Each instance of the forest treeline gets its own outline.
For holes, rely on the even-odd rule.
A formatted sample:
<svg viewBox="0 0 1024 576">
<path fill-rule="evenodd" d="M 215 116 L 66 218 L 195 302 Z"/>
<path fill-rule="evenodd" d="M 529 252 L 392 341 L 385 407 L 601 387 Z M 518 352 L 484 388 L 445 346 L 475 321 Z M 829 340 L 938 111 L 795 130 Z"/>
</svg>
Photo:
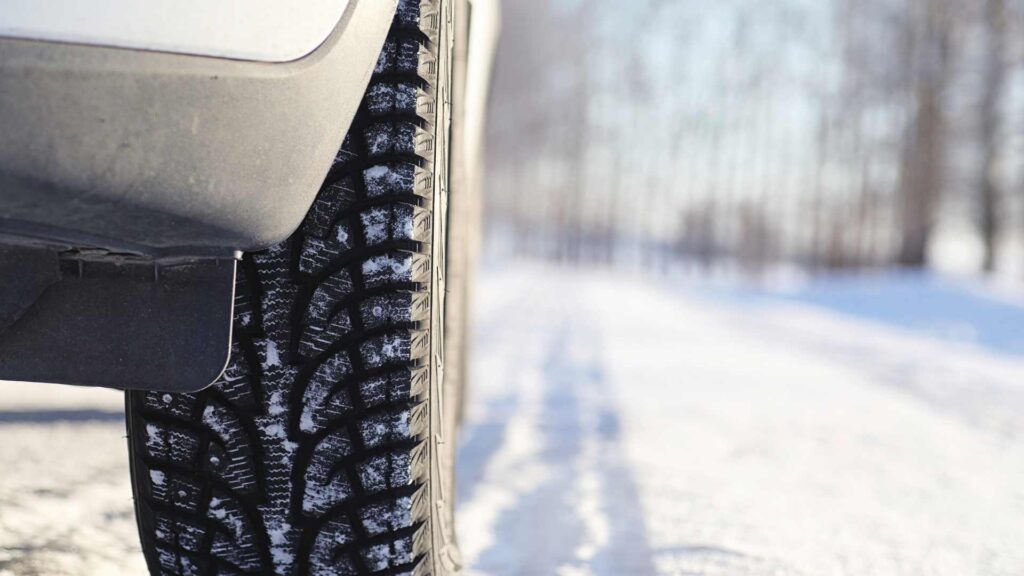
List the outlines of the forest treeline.
<svg viewBox="0 0 1024 576">
<path fill-rule="evenodd" d="M 634 0 L 518 0 L 506 3 L 488 131 L 488 215 L 493 231 L 516 251 L 569 261 L 629 259 L 660 267 L 680 260 L 700 266 L 733 265 L 749 271 L 784 262 L 812 269 L 926 266 L 937 235 L 953 232 L 980 247 L 979 269 L 991 271 L 1003 265 L 1024 236 L 1024 0 Z"/>
</svg>

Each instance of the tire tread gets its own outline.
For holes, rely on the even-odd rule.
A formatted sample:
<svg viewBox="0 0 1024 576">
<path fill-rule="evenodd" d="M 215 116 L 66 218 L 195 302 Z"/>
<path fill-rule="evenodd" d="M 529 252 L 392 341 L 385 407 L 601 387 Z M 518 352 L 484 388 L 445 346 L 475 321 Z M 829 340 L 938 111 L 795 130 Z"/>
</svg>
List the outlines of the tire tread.
<svg viewBox="0 0 1024 576">
<path fill-rule="evenodd" d="M 231 362 L 223 375 L 211 388 L 195 394 L 128 392 L 129 441 L 140 534 L 150 573 L 157 576 L 425 575 L 431 573 L 429 433 L 431 261 L 434 135 L 439 0 L 402 0 L 363 102 L 307 217 L 293 237 L 264 251 L 245 255 L 239 265 Z"/>
</svg>

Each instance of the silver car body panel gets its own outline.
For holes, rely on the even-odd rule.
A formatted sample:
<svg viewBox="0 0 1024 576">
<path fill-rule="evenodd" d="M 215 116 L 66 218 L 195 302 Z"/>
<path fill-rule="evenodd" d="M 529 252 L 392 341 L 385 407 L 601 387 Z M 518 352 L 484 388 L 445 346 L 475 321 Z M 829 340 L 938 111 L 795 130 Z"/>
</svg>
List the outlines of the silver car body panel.
<svg viewBox="0 0 1024 576">
<path fill-rule="evenodd" d="M 350 0 L 303 0 L 298 7 L 294 2 L 276 0 L 0 0 L 0 37 L 67 42 L 110 47 L 128 48 L 266 62 L 284 62 L 298 59 L 309 54 L 325 41 L 337 25 Z"/>
</svg>

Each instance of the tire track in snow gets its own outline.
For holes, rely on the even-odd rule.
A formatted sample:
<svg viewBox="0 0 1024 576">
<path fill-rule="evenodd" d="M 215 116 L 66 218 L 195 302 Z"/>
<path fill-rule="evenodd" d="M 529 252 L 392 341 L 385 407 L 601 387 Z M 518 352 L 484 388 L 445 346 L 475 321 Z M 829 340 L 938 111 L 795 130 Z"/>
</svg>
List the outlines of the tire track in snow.
<svg viewBox="0 0 1024 576">
<path fill-rule="evenodd" d="M 505 346 L 494 349 L 477 348 L 478 362 L 484 364 L 503 358 L 505 365 L 477 371 L 475 386 L 492 374 L 504 374 L 503 390 L 475 406 L 489 416 L 470 424 L 460 458 L 461 503 L 459 517 L 464 555 L 473 574 L 558 574 L 568 576 L 653 574 L 636 489 L 618 449 L 618 416 L 609 399 L 600 363 L 601 350 L 594 330 L 579 321 L 584 312 L 546 293 L 539 298 L 524 298 L 524 302 L 534 302 L 534 312 L 493 329 L 504 332 Z"/>
<path fill-rule="evenodd" d="M 819 347 L 788 337 L 785 317 L 761 331 L 750 327 L 766 317 L 748 313 L 639 282 L 591 273 L 589 301 L 630 301 L 630 307 L 608 308 L 597 317 L 609 344 L 606 366 L 612 388 L 620 393 L 630 460 L 643 474 L 637 477 L 658 574 L 673 575 L 849 574 L 854 575 L 951 574 L 1020 575 L 1024 557 L 1019 546 L 1024 468 L 1020 447 L 960 422 L 894 390 L 872 368 L 877 358 L 866 352 L 853 364 L 822 353 Z M 811 330 L 823 344 L 846 340 L 852 324 L 828 322 Z M 890 354 L 927 370 L 936 360 L 896 347 Z M 882 338 L 882 331 L 863 331 L 867 340 Z"/>
<path fill-rule="evenodd" d="M 473 379 L 474 389 L 458 460 L 457 488 L 459 493 L 459 505 L 457 522 L 463 558 L 467 565 L 473 566 L 483 552 L 496 544 L 496 525 L 505 510 L 515 507 L 521 495 L 541 483 L 546 472 L 537 460 L 541 447 L 541 439 L 537 431 L 542 401 L 542 379 L 537 367 L 547 341 L 544 331 L 537 328 L 540 311 L 528 304 L 533 299 L 525 297 L 505 308 L 514 314 L 495 314 L 494 320 L 505 319 L 504 323 L 483 321 L 482 325 L 492 329 L 478 331 L 488 337 L 477 339 L 484 345 L 478 346 Z"/>
</svg>

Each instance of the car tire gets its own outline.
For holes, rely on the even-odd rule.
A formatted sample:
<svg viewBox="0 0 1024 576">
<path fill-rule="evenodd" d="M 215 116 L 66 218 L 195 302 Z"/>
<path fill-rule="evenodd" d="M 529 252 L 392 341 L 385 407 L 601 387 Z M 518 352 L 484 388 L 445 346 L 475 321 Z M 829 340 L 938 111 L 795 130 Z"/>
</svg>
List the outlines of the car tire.
<svg viewBox="0 0 1024 576">
<path fill-rule="evenodd" d="M 460 404 L 443 382 L 445 305 L 445 262 L 453 39 L 453 3 L 448 0 L 402 0 L 360 109 L 328 175 L 300 229 L 287 240 L 264 251 L 244 255 L 238 268 L 231 359 L 222 377 L 206 390 L 191 394 L 127 392 L 129 444 L 138 525 L 149 570 L 153 576 L 332 575 L 448 575 L 459 570 L 453 527 L 454 419 L 444 411 Z"/>
</svg>

